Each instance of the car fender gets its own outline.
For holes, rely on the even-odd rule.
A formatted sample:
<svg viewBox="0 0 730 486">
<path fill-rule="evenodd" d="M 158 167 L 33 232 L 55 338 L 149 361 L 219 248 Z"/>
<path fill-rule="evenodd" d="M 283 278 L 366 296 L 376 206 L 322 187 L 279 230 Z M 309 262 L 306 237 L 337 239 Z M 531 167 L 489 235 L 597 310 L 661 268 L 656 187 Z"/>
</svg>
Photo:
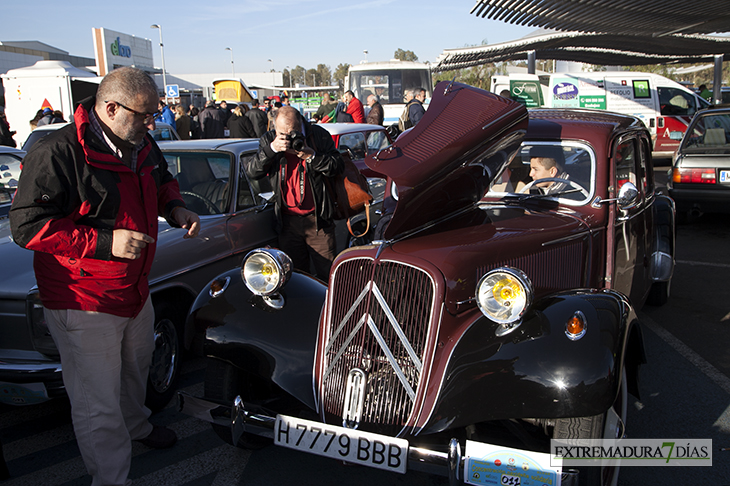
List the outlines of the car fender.
<svg viewBox="0 0 730 486">
<path fill-rule="evenodd" d="M 256 374 L 275 383 L 282 389 L 313 409 L 315 408 L 312 375 L 319 320 L 327 289 L 324 283 L 306 274 L 295 272 L 280 292 L 284 300 L 282 309 L 276 309 L 267 304 L 263 297 L 253 294 L 246 286 L 241 277 L 241 271 L 237 268 L 219 276 L 216 280 L 227 283 L 225 289 L 215 297 L 210 297 L 209 284 L 194 302 L 189 318 L 197 331 L 204 333 L 203 352 L 206 356 L 226 361 L 248 372 Z"/>
<path fill-rule="evenodd" d="M 623 366 L 637 367 L 643 360 L 643 346 L 635 313 L 625 297 L 618 292 L 581 290 L 559 293 L 537 300 L 526 314 L 520 326 L 502 337 L 495 335 L 498 325 L 485 317 L 478 317 L 461 337 L 451 353 L 431 416 L 425 426 L 426 433 L 492 420 L 526 418 L 550 418 L 590 416 L 605 412 L 613 403 L 618 393 Z M 566 334 L 566 322 L 578 311 L 583 312 L 587 323 L 585 336 L 573 341 Z M 638 342 L 628 346 L 629 335 Z M 626 357 L 627 351 L 638 356 Z"/>
<path fill-rule="evenodd" d="M 669 281 L 672 277 L 674 266 L 676 228 L 675 221 L 675 203 L 670 197 L 663 195 L 657 195 L 656 199 L 653 205 L 655 228 L 655 234 L 651 257 L 651 262 L 650 269 L 652 281 Z"/>
</svg>

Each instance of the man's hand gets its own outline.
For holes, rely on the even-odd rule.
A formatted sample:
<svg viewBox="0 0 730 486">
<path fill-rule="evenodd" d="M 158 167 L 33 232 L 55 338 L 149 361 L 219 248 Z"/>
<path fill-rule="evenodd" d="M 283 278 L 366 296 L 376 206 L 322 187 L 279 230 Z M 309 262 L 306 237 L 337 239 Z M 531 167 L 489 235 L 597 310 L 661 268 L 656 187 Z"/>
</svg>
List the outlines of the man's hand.
<svg viewBox="0 0 730 486">
<path fill-rule="evenodd" d="M 197 237 L 200 229 L 200 220 L 197 214 L 183 207 L 174 208 L 171 216 L 183 229 L 187 229 L 189 231 L 182 237 L 187 238 Z"/>
<path fill-rule="evenodd" d="M 112 255 L 119 258 L 136 259 L 140 257 L 143 249 L 149 244 L 154 243 L 155 239 L 146 234 L 135 231 L 124 229 L 115 229 L 113 232 Z"/>
<path fill-rule="evenodd" d="M 293 149 L 289 149 L 288 152 L 291 153 L 295 154 L 299 159 L 304 160 L 308 159 L 310 156 L 314 156 L 315 154 L 315 150 L 309 147 L 305 144 L 305 145 L 302 150 L 303 151 L 294 151 Z"/>
<path fill-rule="evenodd" d="M 270 145 L 272 150 L 277 153 L 285 151 L 290 148 L 291 142 L 287 138 L 287 134 L 277 134 L 276 138 L 272 141 Z"/>
</svg>

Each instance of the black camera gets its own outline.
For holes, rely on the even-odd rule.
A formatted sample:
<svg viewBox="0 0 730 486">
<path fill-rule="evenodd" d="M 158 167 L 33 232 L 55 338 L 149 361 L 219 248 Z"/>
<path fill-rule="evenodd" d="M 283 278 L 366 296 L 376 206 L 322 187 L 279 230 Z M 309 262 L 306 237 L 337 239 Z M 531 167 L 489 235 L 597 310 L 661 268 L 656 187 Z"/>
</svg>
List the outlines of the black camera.
<svg viewBox="0 0 730 486">
<path fill-rule="evenodd" d="M 291 130 L 289 134 L 286 135 L 286 140 L 290 142 L 290 146 L 293 150 L 298 151 L 302 151 L 306 144 L 305 136 L 302 133 L 295 130 Z"/>
</svg>

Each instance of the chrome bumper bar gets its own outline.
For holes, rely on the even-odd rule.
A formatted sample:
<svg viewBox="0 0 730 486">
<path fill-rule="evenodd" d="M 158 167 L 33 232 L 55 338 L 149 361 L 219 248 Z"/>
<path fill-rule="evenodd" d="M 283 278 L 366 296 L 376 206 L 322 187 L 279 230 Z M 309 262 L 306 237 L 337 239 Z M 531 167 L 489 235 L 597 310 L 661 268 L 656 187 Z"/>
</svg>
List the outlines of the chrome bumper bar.
<svg viewBox="0 0 730 486">
<path fill-rule="evenodd" d="M 179 404 L 179 411 L 188 415 L 225 427 L 231 427 L 233 443 L 237 444 L 241 436 L 246 433 L 269 438 L 273 440 L 276 417 L 252 413 L 246 410 L 242 399 L 237 395 L 232 406 L 213 402 L 209 400 L 192 396 L 184 392 L 178 392 Z M 410 446 L 408 453 L 408 469 L 448 477 L 450 486 L 462 484 L 462 475 L 464 463 L 460 445 L 457 439 L 453 438 L 448 443 L 448 452 L 441 452 L 418 447 Z M 578 471 L 565 471 L 563 475 L 562 486 L 568 486 L 577 485 Z"/>
</svg>

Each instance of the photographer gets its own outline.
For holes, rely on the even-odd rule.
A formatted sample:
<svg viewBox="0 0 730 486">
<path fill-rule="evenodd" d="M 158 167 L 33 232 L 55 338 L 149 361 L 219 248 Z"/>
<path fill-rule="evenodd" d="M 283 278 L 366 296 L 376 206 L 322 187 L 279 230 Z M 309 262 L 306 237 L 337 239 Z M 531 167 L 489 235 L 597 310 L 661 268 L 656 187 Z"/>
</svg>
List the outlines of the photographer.
<svg viewBox="0 0 730 486">
<path fill-rule="evenodd" d="M 316 276 L 322 280 L 327 281 L 331 264 L 335 256 L 334 211 L 333 203 L 326 189 L 325 179 L 343 173 L 344 163 L 329 133 L 319 126 L 310 124 L 293 107 L 283 106 L 276 111 L 274 122 L 275 129 L 267 131 L 261 138 L 258 153 L 248 161 L 246 170 L 250 178 L 257 179 L 268 177 L 275 194 L 275 211 L 278 223 L 279 247 L 291 257 L 295 268 L 310 273 L 310 259 L 314 265 Z"/>
</svg>

